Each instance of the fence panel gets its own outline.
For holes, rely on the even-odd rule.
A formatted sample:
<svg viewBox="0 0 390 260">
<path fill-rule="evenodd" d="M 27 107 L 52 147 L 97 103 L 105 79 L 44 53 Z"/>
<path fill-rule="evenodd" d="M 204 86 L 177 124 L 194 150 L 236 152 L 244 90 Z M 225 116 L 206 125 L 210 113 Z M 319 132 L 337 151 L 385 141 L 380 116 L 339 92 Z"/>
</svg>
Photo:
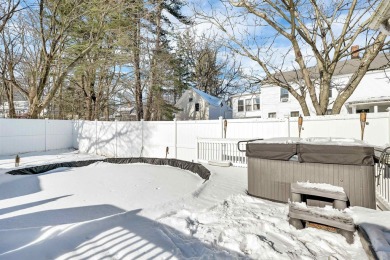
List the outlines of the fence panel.
<svg viewBox="0 0 390 260">
<path fill-rule="evenodd" d="M 333 137 L 352 138 L 360 140 L 361 138 L 360 116 L 357 113 L 352 115 L 337 115 L 327 116 L 305 117 L 303 119 L 303 129 L 301 133 L 301 138 L 312 137 Z M 389 131 L 390 133 L 389 124 L 389 113 L 371 113 L 367 115 L 367 124 L 364 131 L 364 141 L 370 144 L 378 146 L 383 146 L 387 143 L 389 143 Z M 291 136 L 298 137 L 298 127 L 297 118 L 290 118 L 290 128 Z"/>
<path fill-rule="evenodd" d="M 148 157 L 153 157 L 164 158 L 166 155 L 166 146 L 169 150 L 168 158 L 175 158 L 175 121 L 165 121 L 161 122 L 151 121 L 149 122 L 144 122 L 144 145 L 143 156 Z"/>
<path fill-rule="evenodd" d="M 96 153 L 97 149 L 96 148 L 97 133 L 96 128 L 96 121 L 75 121 L 76 127 L 74 127 L 74 136 L 75 134 L 74 140 L 78 145 L 79 146 L 74 148 L 78 148 L 80 152 L 87 153 Z"/>
<path fill-rule="evenodd" d="M 284 119 L 234 119 L 227 121 L 226 138 L 268 138 L 286 136 L 288 135 L 288 122 Z"/>
<path fill-rule="evenodd" d="M 97 154 L 106 156 L 111 157 L 115 157 L 116 155 L 116 124 L 115 120 L 110 122 L 96 122 L 97 139 L 96 140 L 96 152 Z"/>
<path fill-rule="evenodd" d="M 117 157 L 140 157 L 142 149 L 142 126 L 143 122 L 141 121 L 122 122 L 118 121 L 117 124 L 117 131 L 116 142 L 117 144 L 116 149 L 116 153 Z"/>
<path fill-rule="evenodd" d="M 208 121 L 177 121 L 177 158 L 184 160 L 192 161 L 196 160 L 197 156 L 197 138 L 207 137 L 208 138 L 222 138 L 222 120 L 210 120 Z"/>
<path fill-rule="evenodd" d="M 37 120 L 15 119 L 0 119 L 0 155 L 11 155 L 19 153 L 38 151 L 45 151 L 45 141 L 45 120 Z"/>
<path fill-rule="evenodd" d="M 72 133 L 73 129 L 73 122 L 68 120 L 45 120 L 46 126 L 46 150 L 51 150 L 67 148 L 72 148 L 73 146 L 73 137 Z"/>
</svg>

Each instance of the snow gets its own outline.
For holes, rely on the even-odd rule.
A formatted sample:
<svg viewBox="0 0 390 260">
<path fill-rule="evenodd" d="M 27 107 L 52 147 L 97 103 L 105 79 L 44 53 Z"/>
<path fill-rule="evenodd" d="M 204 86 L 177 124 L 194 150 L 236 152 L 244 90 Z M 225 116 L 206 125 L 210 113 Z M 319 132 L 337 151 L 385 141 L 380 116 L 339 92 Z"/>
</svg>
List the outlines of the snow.
<svg viewBox="0 0 390 260">
<path fill-rule="evenodd" d="M 222 101 L 223 100 L 217 97 L 213 96 L 212 96 L 198 89 L 193 87 L 192 89 L 198 94 L 208 103 L 213 106 L 218 107 L 221 105 Z"/>
<path fill-rule="evenodd" d="M 306 182 L 298 182 L 296 183 L 305 188 L 318 189 L 316 190 L 324 191 L 340 193 L 344 193 L 344 191 L 343 187 L 331 185 L 332 184 L 322 183 L 312 183 L 308 181 Z"/>
<path fill-rule="evenodd" d="M 206 182 L 197 175 L 187 171 L 166 166 L 159 166 L 140 164 L 118 165 L 99 162 L 82 168 L 64 168 L 37 175 L 21 176 L 14 176 L 2 174 L 13 167 L 12 158 L 4 158 L 0 163 L 0 259 L 163 259 L 167 258 L 178 259 L 192 258 L 213 259 L 246 259 L 365 259 L 365 254 L 357 235 L 354 244 L 349 245 L 341 235 L 311 228 L 297 230 L 288 224 L 288 205 L 246 196 L 247 182 L 246 169 L 231 167 L 227 168 L 205 165 L 212 173 L 210 180 Z M 64 151 L 58 154 L 54 152 L 22 155 L 22 166 L 40 164 L 44 162 L 63 161 L 97 158 L 93 155 L 85 155 L 72 151 Z"/>
<path fill-rule="evenodd" d="M 307 207 L 307 204 L 303 202 L 291 202 L 292 206 L 295 208 L 300 209 L 304 211 L 309 211 L 314 215 L 322 216 L 326 216 L 330 218 L 333 218 L 342 220 L 346 222 L 351 222 L 352 224 L 352 219 L 348 212 L 344 210 L 342 210 L 336 209 L 329 205 L 327 205 L 324 207 Z"/>
<path fill-rule="evenodd" d="M 287 144 L 295 144 L 300 143 L 304 144 L 325 145 L 329 145 L 352 146 L 370 146 L 370 145 L 360 140 L 350 138 L 324 137 L 314 137 L 306 138 L 286 137 L 280 137 L 276 138 L 271 138 L 252 142 L 255 143 L 264 143 Z"/>
</svg>

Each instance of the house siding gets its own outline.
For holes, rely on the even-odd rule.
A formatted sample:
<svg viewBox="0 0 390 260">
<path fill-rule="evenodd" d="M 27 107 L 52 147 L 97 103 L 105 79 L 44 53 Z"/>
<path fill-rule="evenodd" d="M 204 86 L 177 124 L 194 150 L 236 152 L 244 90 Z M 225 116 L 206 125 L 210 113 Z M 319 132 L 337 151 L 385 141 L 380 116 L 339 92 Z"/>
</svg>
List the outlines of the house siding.
<svg viewBox="0 0 390 260">
<path fill-rule="evenodd" d="M 366 109 L 370 112 L 374 112 L 374 106 L 377 106 L 377 112 L 385 112 L 390 105 L 390 102 L 381 102 L 369 104 L 359 104 L 355 105 L 347 103 L 358 101 L 367 100 L 367 103 L 376 98 L 390 97 L 390 79 L 386 77 L 388 74 L 390 78 L 390 70 L 385 71 L 379 71 L 369 72 L 365 75 L 357 88 L 341 109 L 340 114 L 347 114 L 356 113 L 356 110 L 362 109 Z M 278 86 L 267 85 L 262 87 L 260 97 L 260 108 L 261 107 L 260 111 L 245 112 L 238 112 L 238 100 L 247 98 L 246 96 L 232 97 L 233 111 L 233 118 L 240 118 L 257 117 L 268 118 L 269 113 L 276 113 L 276 118 L 282 118 L 290 115 L 292 111 L 297 111 L 301 114 L 303 114 L 298 101 L 290 94 L 287 102 L 281 102 L 280 95 L 281 88 Z M 332 96 L 329 103 L 332 104 L 335 100 L 338 94 L 338 88 L 341 88 L 346 85 L 351 76 L 352 75 L 342 75 L 340 76 L 336 76 L 333 81 L 335 86 L 332 90 Z M 305 98 L 311 115 L 315 115 L 316 113 L 308 94 Z M 333 106 L 330 104 L 329 109 Z"/>
</svg>

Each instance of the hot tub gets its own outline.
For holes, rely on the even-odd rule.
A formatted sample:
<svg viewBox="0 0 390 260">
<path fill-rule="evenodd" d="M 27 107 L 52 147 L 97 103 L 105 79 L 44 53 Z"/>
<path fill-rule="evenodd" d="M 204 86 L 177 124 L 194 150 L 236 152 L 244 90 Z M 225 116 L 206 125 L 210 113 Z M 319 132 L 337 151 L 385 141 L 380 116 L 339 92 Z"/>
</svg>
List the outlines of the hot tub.
<svg viewBox="0 0 390 260">
<path fill-rule="evenodd" d="M 374 148 L 367 145 L 359 141 L 348 139 L 326 138 L 311 138 L 309 139 L 271 139 L 249 143 L 246 146 L 246 154 L 248 158 L 248 193 L 253 196 L 281 202 L 288 202 L 290 195 L 290 184 L 298 181 L 303 182 L 307 181 L 315 183 L 326 183 L 343 187 L 349 199 L 349 206 L 360 206 L 370 208 L 376 208 L 375 189 Z M 315 205 L 320 206 L 324 203 L 314 199 L 308 201 L 308 205 Z"/>
</svg>

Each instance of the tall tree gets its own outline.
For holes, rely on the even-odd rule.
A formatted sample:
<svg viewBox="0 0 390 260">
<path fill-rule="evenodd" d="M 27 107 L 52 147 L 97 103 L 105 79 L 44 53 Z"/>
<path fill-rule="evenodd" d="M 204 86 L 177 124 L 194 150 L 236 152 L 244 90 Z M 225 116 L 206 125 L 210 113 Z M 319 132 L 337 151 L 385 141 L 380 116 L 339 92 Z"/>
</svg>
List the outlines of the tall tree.
<svg viewBox="0 0 390 260">
<path fill-rule="evenodd" d="M 152 1 L 154 8 L 150 11 L 151 17 L 150 21 L 153 26 L 154 36 L 154 46 L 152 49 L 152 53 L 150 67 L 150 82 L 148 91 L 146 109 L 144 116 L 145 120 L 157 120 L 162 118 L 162 113 L 165 102 L 163 98 L 162 81 L 158 79 L 164 73 L 158 69 L 164 55 L 163 46 L 168 47 L 167 31 L 163 28 L 164 24 L 169 25 L 171 21 L 162 13 L 165 11 L 184 24 L 189 24 L 190 21 L 180 11 L 184 3 L 179 0 L 155 0 Z"/>
<path fill-rule="evenodd" d="M 309 107 L 305 97 L 308 96 L 316 114 L 324 115 L 331 104 L 333 114 L 338 114 L 346 101 L 352 94 L 369 68 L 371 63 L 382 49 L 386 41 L 386 34 L 369 31 L 368 26 L 371 21 L 371 15 L 380 0 L 366 1 L 351 0 L 331 1 L 264 0 L 255 2 L 244 0 L 231 0 L 225 3 L 226 11 L 222 12 L 210 14 L 211 13 L 197 12 L 200 16 L 220 29 L 229 40 L 228 47 L 235 52 L 257 63 L 263 74 L 258 76 L 260 84 L 267 84 L 276 85 L 288 90 L 300 103 L 304 115 L 310 115 Z M 329 89 L 332 88 L 333 77 L 339 68 L 339 62 L 350 57 L 353 52 L 363 52 L 363 54 L 344 88 L 340 90 L 333 104 L 329 103 Z M 295 69 L 296 73 L 294 78 L 285 74 L 286 70 Z M 352 46 L 359 42 L 364 44 L 357 50 L 351 50 Z M 315 65 L 316 69 L 311 68 Z"/>
<path fill-rule="evenodd" d="M 96 0 L 68 0 L 64 1 L 56 0 L 39 0 L 39 13 L 33 23 L 35 23 L 39 39 L 39 45 L 35 60 L 38 62 L 31 73 L 34 77 L 30 82 L 28 92 L 30 104 L 29 115 L 32 118 L 37 118 L 44 108 L 48 106 L 62 84 L 67 75 L 81 62 L 92 49 L 96 47 L 104 31 L 109 12 L 118 8 L 117 4 L 106 3 Z M 76 41 L 75 32 L 82 41 Z"/>
</svg>

